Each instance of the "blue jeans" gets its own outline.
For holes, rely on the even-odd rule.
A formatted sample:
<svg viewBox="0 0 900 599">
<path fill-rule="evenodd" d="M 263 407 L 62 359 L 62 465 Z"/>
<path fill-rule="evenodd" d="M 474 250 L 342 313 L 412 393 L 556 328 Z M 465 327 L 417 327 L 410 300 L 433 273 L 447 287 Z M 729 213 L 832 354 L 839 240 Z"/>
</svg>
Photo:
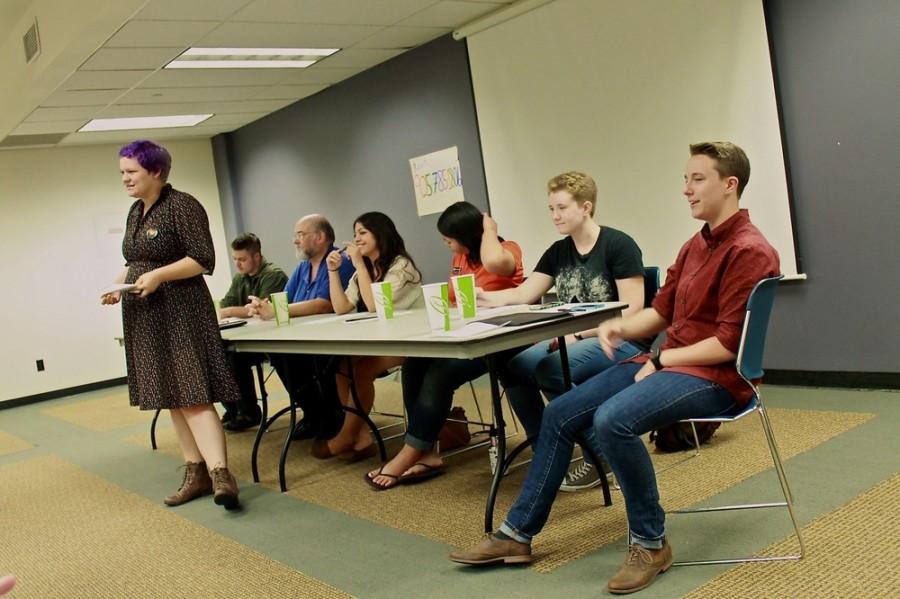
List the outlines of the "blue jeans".
<svg viewBox="0 0 900 599">
<path fill-rule="evenodd" d="M 544 527 L 559 486 L 567 472 L 575 436 L 589 426 L 594 430 L 594 441 L 608 461 L 621 487 L 625 502 L 632 542 L 653 549 L 661 547 L 665 531 L 665 514 L 660 505 L 654 469 L 647 449 L 640 437 L 650 431 L 688 417 L 707 417 L 727 413 L 736 407 L 735 401 L 727 391 L 715 383 L 689 375 L 664 371 L 649 375 L 637 384 L 634 378 L 641 364 L 626 363 L 612 367 L 559 397 L 546 407 L 532 462 L 521 491 L 500 529 L 504 534 L 527 544 Z"/>
<path fill-rule="evenodd" d="M 487 363 L 481 359 L 466 360 L 460 359 L 408 358 L 402 367 L 401 376 L 403 399 L 409 420 L 405 439 L 405 443 L 421 451 L 431 450 L 451 409 L 454 391 L 467 382 L 475 379 L 487 372 Z"/>
<path fill-rule="evenodd" d="M 501 380 L 514 411 L 524 428 L 528 438 L 535 438 L 540 431 L 544 402 L 541 391 L 545 393 L 550 400 L 567 391 L 563 381 L 562 366 L 558 351 L 548 352 L 550 342 L 545 340 L 519 353 L 507 361 L 501 374 Z M 625 343 L 615 350 L 615 356 L 611 361 L 603 352 L 596 337 L 591 337 L 567 345 L 568 358 L 572 383 L 578 385 L 623 360 L 633 357 L 641 352 L 640 348 L 630 343 Z"/>
</svg>

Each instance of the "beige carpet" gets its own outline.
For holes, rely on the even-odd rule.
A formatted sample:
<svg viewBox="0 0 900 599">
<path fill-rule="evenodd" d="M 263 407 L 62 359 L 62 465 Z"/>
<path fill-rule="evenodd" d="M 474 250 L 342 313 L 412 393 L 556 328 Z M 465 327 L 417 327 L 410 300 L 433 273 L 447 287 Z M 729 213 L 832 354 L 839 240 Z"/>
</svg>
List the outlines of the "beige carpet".
<svg viewBox="0 0 900 599">
<path fill-rule="evenodd" d="M 831 512 L 821 516 L 803 529 L 807 553 L 802 561 L 749 564 L 744 564 L 731 569 L 687 595 L 685 599 L 733 599 L 755 597 L 781 597 L 818 599 L 831 598 L 892 598 L 900 596 L 900 570 L 897 566 L 900 553 L 900 474 L 897 474 Z M 775 555 L 796 551 L 797 541 L 792 535 L 765 550 L 761 555 Z"/>
<path fill-rule="evenodd" d="M 0 429 L 0 456 L 11 454 L 26 450 L 32 448 L 32 444 L 20 438 Z"/>
<path fill-rule="evenodd" d="M 19 580 L 11 596 L 18 599 L 134 597 L 139 598 L 254 598 L 282 597 L 345 598 L 349 595 L 176 515 L 162 506 L 124 490 L 52 454 L 0 467 L 0 480 L 18 482 L 3 487 L 3 508 L 0 512 L 0 562 L 4 573 L 14 573 Z M 230 516 L 222 510 L 223 519 Z"/>
<path fill-rule="evenodd" d="M 48 408 L 41 411 L 42 414 L 97 432 L 105 432 L 124 427 L 136 425 L 144 421 L 149 423 L 152 418 L 154 411 L 143 411 L 129 405 L 127 388 L 117 386 L 115 389 L 92 395 L 91 399 L 84 400 Z"/>
<path fill-rule="evenodd" d="M 375 458 L 350 466 L 335 459 L 321 462 L 308 456 L 309 442 L 293 443 L 287 469 L 289 495 L 375 522 L 457 546 L 471 545 L 481 537 L 485 498 L 491 481 L 486 451 L 482 449 L 450 458 L 446 475 L 417 486 L 400 487 L 376 493 L 362 480 L 366 471 L 377 466 Z M 703 446 L 703 454 L 659 475 L 659 486 L 665 509 L 675 509 L 699 502 L 772 466 L 758 417 L 754 416 L 723 427 L 710 445 Z M 550 571 L 625 535 L 626 525 L 621 495 L 614 495 L 614 506 L 604 509 L 599 491 L 559 495 L 545 531 L 535 540 L 536 571 Z M 769 411 L 785 460 L 871 419 L 872 414 L 778 409 Z M 277 489 L 277 461 L 287 424 L 281 423 L 262 443 L 259 465 L 262 484 Z M 249 457 L 254 432 L 228 435 L 230 461 L 233 471 L 244 480 L 250 480 Z M 517 469 L 503 481 L 495 514 L 495 526 L 511 505 L 524 477 L 526 468 Z M 379 382 L 377 408 L 395 410 L 400 399 L 398 383 Z M 161 450 L 178 456 L 173 432 L 161 431 L 158 439 Z M 653 455 L 658 469 L 684 458 L 685 453 Z M 471 395 L 466 388 L 457 394 L 471 416 Z M 146 434 L 130 437 L 130 441 L 149 447 Z M 388 444 L 389 455 L 397 452 L 400 440 Z M 520 437 L 509 440 L 513 446 Z"/>
</svg>

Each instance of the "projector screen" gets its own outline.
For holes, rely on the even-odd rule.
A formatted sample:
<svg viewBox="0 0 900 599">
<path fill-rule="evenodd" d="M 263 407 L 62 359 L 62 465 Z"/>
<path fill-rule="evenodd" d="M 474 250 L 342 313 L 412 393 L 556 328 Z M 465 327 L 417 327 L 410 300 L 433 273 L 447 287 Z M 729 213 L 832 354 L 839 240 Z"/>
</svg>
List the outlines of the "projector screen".
<svg viewBox="0 0 900 599">
<path fill-rule="evenodd" d="M 629 0 L 558 0 L 467 38 L 490 204 L 503 236 L 523 245 L 527 272 L 532 269 L 546 248 L 559 237 L 548 216 L 546 182 L 554 175 L 574 169 L 593 175 L 598 184 L 597 222 L 628 232 L 642 248 L 645 265 L 670 266 L 682 244 L 703 225 L 692 219 L 682 188 L 689 143 L 727 139 L 740 145 L 750 157 L 751 175 L 740 204 L 779 252 L 783 274 L 796 275 L 797 271 L 785 167 L 763 10 L 761 0 Z"/>
</svg>

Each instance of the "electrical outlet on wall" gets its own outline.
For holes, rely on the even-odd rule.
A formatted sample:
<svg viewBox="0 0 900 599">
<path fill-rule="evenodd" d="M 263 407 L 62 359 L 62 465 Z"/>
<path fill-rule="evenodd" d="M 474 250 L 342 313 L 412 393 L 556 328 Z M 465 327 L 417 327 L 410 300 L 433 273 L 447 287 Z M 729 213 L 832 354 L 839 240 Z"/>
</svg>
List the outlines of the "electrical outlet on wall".
<svg viewBox="0 0 900 599">
<path fill-rule="evenodd" d="M 43 359 L 40 359 L 36 360 L 36 367 L 38 372 L 41 372 L 45 370 L 44 360 Z"/>
</svg>

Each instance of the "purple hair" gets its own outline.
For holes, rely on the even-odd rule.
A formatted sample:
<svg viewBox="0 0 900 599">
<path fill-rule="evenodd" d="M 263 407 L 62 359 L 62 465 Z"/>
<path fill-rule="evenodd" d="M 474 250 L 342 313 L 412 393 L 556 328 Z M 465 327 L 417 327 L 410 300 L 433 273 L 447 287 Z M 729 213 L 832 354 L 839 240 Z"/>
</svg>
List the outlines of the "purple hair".
<svg viewBox="0 0 900 599">
<path fill-rule="evenodd" d="M 151 173 L 159 173 L 161 181 L 167 181 L 171 166 L 171 157 L 168 151 L 162 146 L 154 142 L 147 140 L 136 140 L 122 147 L 119 152 L 119 157 L 131 158 L 136 160 L 144 169 Z"/>
</svg>

